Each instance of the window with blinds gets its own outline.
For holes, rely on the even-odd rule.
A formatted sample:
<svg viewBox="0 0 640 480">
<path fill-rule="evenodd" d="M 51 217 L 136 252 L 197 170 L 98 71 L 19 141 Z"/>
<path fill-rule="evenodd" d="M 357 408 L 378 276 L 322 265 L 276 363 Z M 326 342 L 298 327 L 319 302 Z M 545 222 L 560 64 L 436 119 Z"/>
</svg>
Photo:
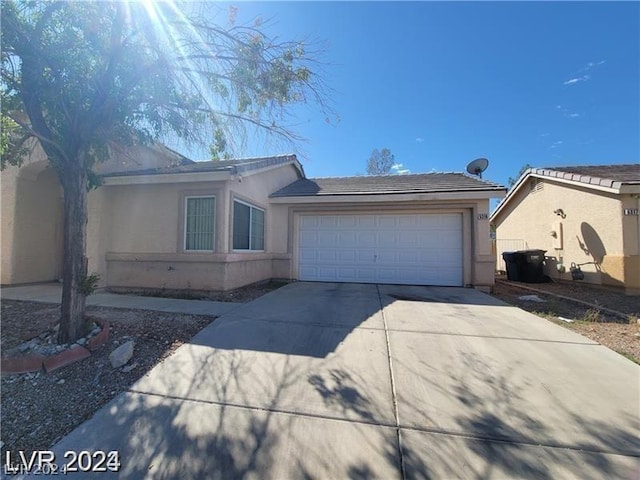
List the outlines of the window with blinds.
<svg viewBox="0 0 640 480">
<path fill-rule="evenodd" d="M 264 250 L 264 210 L 258 208 L 240 201 L 235 200 L 233 213 L 233 250 L 245 250 L 260 251 Z"/>
<path fill-rule="evenodd" d="M 214 245 L 215 204 L 215 197 L 211 196 L 201 196 L 197 197 L 186 197 L 185 202 L 185 250 L 190 251 L 214 251 Z"/>
</svg>

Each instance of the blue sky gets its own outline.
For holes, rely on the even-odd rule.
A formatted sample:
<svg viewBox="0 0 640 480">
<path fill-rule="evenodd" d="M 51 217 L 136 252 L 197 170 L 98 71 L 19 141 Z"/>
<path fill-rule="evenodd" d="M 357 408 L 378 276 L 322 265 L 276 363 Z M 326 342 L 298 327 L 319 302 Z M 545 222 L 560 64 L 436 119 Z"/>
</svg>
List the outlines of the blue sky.
<svg viewBox="0 0 640 480">
<path fill-rule="evenodd" d="M 332 90 L 332 105 L 340 118 L 328 125 L 323 114 L 312 108 L 296 108 L 296 131 L 309 140 L 293 151 L 301 156 L 307 176 L 347 176 L 365 172 L 366 162 L 373 148 L 388 147 L 411 174 L 434 171 L 463 171 L 468 162 L 480 156 L 491 160 L 485 178 L 505 184 L 526 162 L 536 167 L 587 164 L 630 163 L 640 162 L 640 31 L 640 4 L 636 2 L 543 2 L 307 2 L 253 3 L 237 2 L 239 24 L 259 16 L 271 20 L 267 31 L 283 40 L 310 39 L 324 43 L 324 79 Z M 284 153 L 279 145 L 249 144 L 235 153 L 242 156 Z M 184 152 L 195 158 L 203 156 L 202 152 Z"/>
</svg>

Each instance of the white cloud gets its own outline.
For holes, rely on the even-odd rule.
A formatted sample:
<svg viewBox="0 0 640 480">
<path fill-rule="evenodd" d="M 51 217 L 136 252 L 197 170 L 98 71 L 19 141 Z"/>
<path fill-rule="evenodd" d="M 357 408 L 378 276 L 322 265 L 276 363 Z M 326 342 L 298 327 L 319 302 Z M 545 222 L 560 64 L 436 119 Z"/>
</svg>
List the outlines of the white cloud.
<svg viewBox="0 0 640 480">
<path fill-rule="evenodd" d="M 570 85 L 585 81 L 589 81 L 590 77 L 589 75 L 582 75 L 584 76 L 576 77 L 572 78 L 564 82 L 563 85 Z"/>
<path fill-rule="evenodd" d="M 543 133 L 539 134 L 539 137 L 546 137 L 550 135 L 549 133 Z"/>
<path fill-rule="evenodd" d="M 408 169 L 404 168 L 403 164 L 401 164 L 395 163 L 391 168 L 394 172 L 396 174 L 401 175 L 411 173 L 410 169 Z"/>
<path fill-rule="evenodd" d="M 576 112 L 572 112 L 570 111 L 565 107 L 561 105 L 556 105 L 556 109 L 560 111 L 562 113 L 564 117 L 569 118 L 576 118 L 580 117 L 580 114 Z"/>
<path fill-rule="evenodd" d="M 418 143 L 422 143 L 426 140 L 425 139 L 421 137 L 418 137 L 414 140 Z"/>
<path fill-rule="evenodd" d="M 587 73 L 596 67 L 598 67 L 604 64 L 606 60 L 602 60 L 594 62 L 587 62 L 586 66 L 575 72 L 575 76 L 564 82 L 563 85 L 572 85 L 581 82 L 588 81 L 591 77 Z"/>
<path fill-rule="evenodd" d="M 555 142 L 548 148 L 553 149 L 554 149 L 563 144 L 563 142 L 564 141 L 560 140 Z"/>
<path fill-rule="evenodd" d="M 584 71 L 588 71 L 595 67 L 599 66 L 605 63 L 605 60 L 600 60 L 602 61 L 594 62 L 588 62 L 586 67 L 581 70 L 581 72 Z"/>
</svg>

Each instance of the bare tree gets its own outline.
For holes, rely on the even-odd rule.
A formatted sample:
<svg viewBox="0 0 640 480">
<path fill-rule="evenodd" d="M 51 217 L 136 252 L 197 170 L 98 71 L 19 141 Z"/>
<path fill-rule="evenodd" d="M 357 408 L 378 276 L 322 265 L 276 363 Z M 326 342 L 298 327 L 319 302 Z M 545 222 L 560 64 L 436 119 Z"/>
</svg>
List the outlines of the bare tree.
<svg viewBox="0 0 640 480">
<path fill-rule="evenodd" d="M 395 164 L 395 157 L 388 148 L 383 148 L 379 151 L 376 149 L 373 150 L 367 164 L 367 175 L 387 175 L 391 173 L 392 168 Z"/>
</svg>

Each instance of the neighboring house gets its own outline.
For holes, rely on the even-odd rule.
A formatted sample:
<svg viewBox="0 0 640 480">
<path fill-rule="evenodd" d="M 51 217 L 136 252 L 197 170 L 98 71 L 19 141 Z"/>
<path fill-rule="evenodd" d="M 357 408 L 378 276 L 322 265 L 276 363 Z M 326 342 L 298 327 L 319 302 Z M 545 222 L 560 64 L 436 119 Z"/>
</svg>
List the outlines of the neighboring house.
<svg viewBox="0 0 640 480">
<path fill-rule="evenodd" d="M 640 294 L 640 164 L 625 165 L 583 166 L 531 169 L 524 173 L 491 216 L 491 224 L 496 227 L 498 269 L 503 270 L 501 254 L 505 251 L 520 249 L 541 249 L 547 251 L 546 272 L 551 278 L 572 280 L 571 267 L 579 266 L 584 275 L 584 282 L 624 287 L 627 294 Z"/>
<path fill-rule="evenodd" d="M 229 290 L 267 279 L 290 279 L 320 281 L 470 286 L 488 290 L 493 283 L 495 259 L 491 252 L 488 215 L 490 198 L 505 196 L 503 186 L 459 173 L 438 173 L 397 176 L 308 179 L 294 154 L 272 157 L 211 162 L 176 161 L 176 166 L 157 165 L 133 171 L 103 171 L 104 185 L 89 193 L 88 253 L 90 271 L 101 275 L 101 286 L 113 289 L 162 289 Z M 18 181 L 31 187 L 3 192 L 2 218 L 3 250 L 2 284 L 11 284 L 56 280 L 60 273 L 60 194 L 54 176 L 47 168 L 34 170 L 27 165 L 1 173 L 3 185 Z"/>
</svg>

